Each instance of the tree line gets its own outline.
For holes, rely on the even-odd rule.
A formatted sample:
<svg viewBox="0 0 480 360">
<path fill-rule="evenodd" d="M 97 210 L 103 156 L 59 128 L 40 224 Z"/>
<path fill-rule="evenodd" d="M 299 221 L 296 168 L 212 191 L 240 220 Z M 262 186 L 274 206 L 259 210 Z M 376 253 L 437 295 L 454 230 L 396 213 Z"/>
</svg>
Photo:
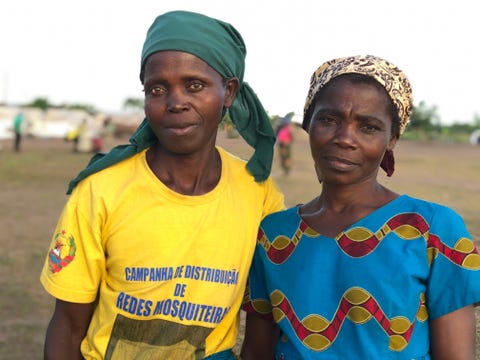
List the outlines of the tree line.
<svg viewBox="0 0 480 360">
<path fill-rule="evenodd" d="M 427 140 L 457 142 L 468 142 L 469 137 L 472 132 L 480 128 L 480 114 L 475 114 L 471 122 L 465 123 L 453 123 L 448 125 L 442 124 L 436 105 L 428 105 L 425 101 L 420 101 L 418 105 L 413 107 L 411 119 L 403 137 L 404 139 L 417 140 Z M 59 108 L 83 110 L 93 115 L 99 111 L 91 104 L 83 104 L 79 103 L 58 105 L 52 104 L 46 97 L 38 97 L 28 103 L 20 106 L 38 108 L 44 110 L 51 108 Z M 124 111 L 133 112 L 142 112 L 144 107 L 144 102 L 143 98 L 129 98 L 124 99 L 122 107 Z M 222 127 L 231 127 L 232 125 L 227 113 L 221 124 Z M 277 121 L 284 117 L 279 115 L 269 115 L 273 126 Z"/>
</svg>

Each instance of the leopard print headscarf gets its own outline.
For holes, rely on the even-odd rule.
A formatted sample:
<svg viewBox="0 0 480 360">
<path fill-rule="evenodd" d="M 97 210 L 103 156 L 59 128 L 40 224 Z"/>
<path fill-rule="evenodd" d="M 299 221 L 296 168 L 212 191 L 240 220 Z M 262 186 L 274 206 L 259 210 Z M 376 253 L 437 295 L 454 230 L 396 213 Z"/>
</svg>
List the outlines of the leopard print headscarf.
<svg viewBox="0 0 480 360">
<path fill-rule="evenodd" d="M 399 135 L 403 133 L 412 113 L 413 105 L 413 99 L 411 86 L 405 74 L 398 68 L 388 61 L 372 55 L 360 55 L 358 56 L 347 57 L 330 60 L 321 65 L 313 74 L 310 81 L 310 86 L 304 109 L 304 117 L 302 127 L 308 131 L 308 126 L 310 114 L 310 109 L 317 94 L 329 81 L 340 75 L 350 73 L 361 74 L 373 77 L 379 83 L 384 87 L 394 104 L 400 120 L 399 129 Z"/>
</svg>

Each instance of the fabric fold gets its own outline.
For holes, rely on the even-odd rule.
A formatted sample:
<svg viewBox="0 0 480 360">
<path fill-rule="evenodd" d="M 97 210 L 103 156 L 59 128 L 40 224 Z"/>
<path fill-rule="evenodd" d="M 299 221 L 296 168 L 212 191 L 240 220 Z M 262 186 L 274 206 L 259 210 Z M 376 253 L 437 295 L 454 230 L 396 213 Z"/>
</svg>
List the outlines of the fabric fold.
<svg viewBox="0 0 480 360">
<path fill-rule="evenodd" d="M 236 77 L 239 81 L 239 88 L 232 106 L 228 111 L 231 119 L 239 133 L 254 150 L 252 157 L 248 161 L 246 167 L 257 182 L 265 181 L 270 174 L 273 158 L 275 139 L 275 134 L 267 114 L 262 104 L 253 90 L 243 79 L 245 66 L 246 48 L 240 33 L 231 25 L 222 21 L 200 14 L 186 11 L 174 11 L 158 16 L 148 30 L 141 57 L 140 78 L 142 82 L 145 63 L 150 55 L 157 52 L 170 50 L 188 52 L 203 60 L 220 74 L 225 79 Z M 125 159 L 155 144 L 157 139 L 150 126 L 146 117 L 130 139 L 128 144 L 117 146 L 108 153 L 95 155 L 88 164 L 69 184 L 66 194 L 70 194 L 79 182 L 90 175 Z"/>
</svg>

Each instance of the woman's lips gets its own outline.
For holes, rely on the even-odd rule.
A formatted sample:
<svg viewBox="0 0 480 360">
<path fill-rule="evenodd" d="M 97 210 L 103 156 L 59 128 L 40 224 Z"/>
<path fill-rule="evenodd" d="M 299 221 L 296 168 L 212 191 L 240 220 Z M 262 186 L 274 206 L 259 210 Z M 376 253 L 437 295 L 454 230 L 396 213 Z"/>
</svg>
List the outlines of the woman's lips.
<svg viewBox="0 0 480 360">
<path fill-rule="evenodd" d="M 357 166 L 357 164 L 356 163 L 349 160 L 332 156 L 326 156 L 328 157 L 324 157 L 324 159 L 329 165 L 333 169 L 345 171 Z"/>
<path fill-rule="evenodd" d="M 179 126 L 171 127 L 167 128 L 168 131 L 173 134 L 179 136 L 183 136 L 188 135 L 194 131 L 197 127 L 198 126 L 193 124 L 191 125 Z"/>
</svg>

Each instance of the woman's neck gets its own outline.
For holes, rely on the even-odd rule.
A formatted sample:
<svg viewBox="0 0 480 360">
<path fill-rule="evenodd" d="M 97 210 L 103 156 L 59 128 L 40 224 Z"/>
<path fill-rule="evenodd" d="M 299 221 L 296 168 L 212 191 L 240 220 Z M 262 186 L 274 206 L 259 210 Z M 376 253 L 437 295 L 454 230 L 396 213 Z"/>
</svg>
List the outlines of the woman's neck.
<svg viewBox="0 0 480 360">
<path fill-rule="evenodd" d="M 174 191 L 186 195 L 201 195 L 209 192 L 214 189 L 220 180 L 222 165 L 221 158 L 216 148 L 214 148 L 210 151 L 199 154 L 183 155 L 171 154 L 155 148 L 152 148 L 147 151 L 147 162 L 152 171 L 161 182 Z"/>
</svg>

